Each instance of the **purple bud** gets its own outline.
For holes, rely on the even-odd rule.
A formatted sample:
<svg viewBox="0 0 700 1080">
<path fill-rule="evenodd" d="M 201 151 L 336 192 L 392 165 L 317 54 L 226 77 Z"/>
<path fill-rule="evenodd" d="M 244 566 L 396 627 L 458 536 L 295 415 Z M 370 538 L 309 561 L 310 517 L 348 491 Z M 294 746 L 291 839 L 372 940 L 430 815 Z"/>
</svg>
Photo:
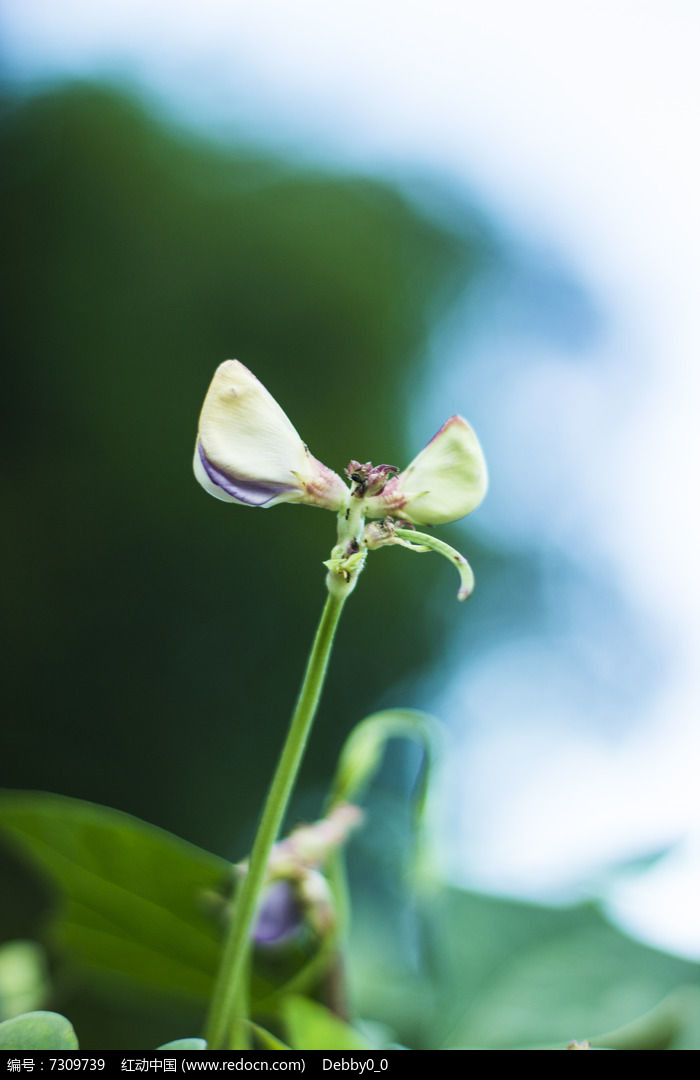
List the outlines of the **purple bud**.
<svg viewBox="0 0 700 1080">
<path fill-rule="evenodd" d="M 291 939 L 301 926 L 302 918 L 301 909 L 296 897 L 293 883 L 288 880 L 276 880 L 265 890 L 253 934 L 253 940 L 258 945 L 268 946 L 282 944 Z"/>
</svg>

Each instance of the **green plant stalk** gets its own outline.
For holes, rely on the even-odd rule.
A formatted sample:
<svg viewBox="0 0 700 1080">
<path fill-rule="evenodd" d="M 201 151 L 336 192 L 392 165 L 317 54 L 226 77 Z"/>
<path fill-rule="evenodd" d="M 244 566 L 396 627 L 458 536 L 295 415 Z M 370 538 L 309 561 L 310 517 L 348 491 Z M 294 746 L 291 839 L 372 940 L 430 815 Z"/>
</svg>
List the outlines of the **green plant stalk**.
<svg viewBox="0 0 700 1080">
<path fill-rule="evenodd" d="M 229 1034 L 229 1048 L 238 1051 L 247 1051 L 251 1049 L 251 1035 L 247 1020 L 250 1007 L 251 957 L 249 949 L 245 961 L 242 977 L 238 983 L 234 1004 L 234 1019 Z"/>
<path fill-rule="evenodd" d="M 266 800 L 245 876 L 236 901 L 215 984 L 204 1034 L 211 1050 L 225 1049 L 235 1019 L 250 946 L 250 935 L 264 883 L 267 865 L 272 847 L 278 835 L 303 756 L 320 698 L 336 628 L 349 590 L 330 589 L 311 649 L 304 677 L 285 743 Z"/>
</svg>

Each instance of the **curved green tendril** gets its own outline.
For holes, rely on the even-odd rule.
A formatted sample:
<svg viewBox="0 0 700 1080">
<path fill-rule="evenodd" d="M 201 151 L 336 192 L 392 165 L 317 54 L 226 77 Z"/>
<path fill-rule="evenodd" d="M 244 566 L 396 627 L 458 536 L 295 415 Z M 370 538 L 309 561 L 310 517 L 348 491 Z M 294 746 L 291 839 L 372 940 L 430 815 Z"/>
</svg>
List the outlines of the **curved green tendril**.
<svg viewBox="0 0 700 1080">
<path fill-rule="evenodd" d="M 461 582 L 457 597 L 459 601 L 466 600 L 474 590 L 474 574 L 466 558 L 453 547 L 431 535 L 407 529 L 397 527 L 394 531 L 396 536 L 406 541 L 417 541 L 421 548 L 416 548 L 414 544 L 409 545 L 415 550 L 423 550 L 430 549 L 442 555 L 452 563 L 459 573 Z"/>
</svg>

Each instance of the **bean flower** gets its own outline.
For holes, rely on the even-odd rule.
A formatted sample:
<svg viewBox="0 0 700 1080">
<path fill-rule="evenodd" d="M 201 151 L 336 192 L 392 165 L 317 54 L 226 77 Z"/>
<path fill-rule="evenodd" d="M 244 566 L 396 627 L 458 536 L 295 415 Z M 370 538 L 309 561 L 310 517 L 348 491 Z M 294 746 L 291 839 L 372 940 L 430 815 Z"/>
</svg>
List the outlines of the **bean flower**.
<svg viewBox="0 0 700 1080">
<path fill-rule="evenodd" d="M 328 509 L 339 515 L 338 542 L 326 564 L 329 570 L 329 584 L 353 584 L 369 550 L 395 544 L 417 551 L 435 550 L 452 560 L 461 575 L 460 600 L 471 594 L 474 580 L 465 558 L 437 538 L 415 531 L 415 525 L 430 526 L 456 521 L 474 510 L 484 497 L 488 484 L 486 463 L 476 433 L 459 414 L 451 417 L 405 469 L 351 460 L 345 471 L 348 482 L 313 456 L 280 405 L 252 372 L 237 360 L 227 360 L 216 370 L 202 407 L 194 457 L 194 474 L 205 490 L 220 500 L 251 507 L 269 508 L 282 503 L 299 503 Z"/>
</svg>

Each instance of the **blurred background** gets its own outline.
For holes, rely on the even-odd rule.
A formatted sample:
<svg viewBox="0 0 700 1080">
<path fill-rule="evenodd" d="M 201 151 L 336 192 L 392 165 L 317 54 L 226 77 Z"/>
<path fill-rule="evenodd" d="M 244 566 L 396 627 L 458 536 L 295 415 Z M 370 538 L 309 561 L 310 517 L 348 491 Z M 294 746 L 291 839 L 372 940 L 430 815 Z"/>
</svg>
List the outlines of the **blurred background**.
<svg viewBox="0 0 700 1080">
<path fill-rule="evenodd" d="M 456 581 L 443 561 L 392 550 L 373 557 L 347 611 L 292 817 L 316 816 L 342 739 L 366 712 L 396 704 L 427 709 L 446 723 L 450 748 L 431 811 L 430 858 L 443 876 L 470 889 L 558 906 L 591 900 L 625 933 L 688 958 L 700 959 L 700 857 L 697 512 L 700 187 L 698 9 L 692 2 L 434 2 L 168 3 L 5 0 L 0 7 L 6 360 L 3 405 L 9 464 L 3 483 L 8 670 L 0 771 L 3 786 L 54 791 L 125 809 L 230 858 L 245 852 L 286 724 L 323 596 L 323 568 L 335 532 L 332 516 L 285 505 L 268 514 L 225 506 L 205 496 L 190 474 L 198 411 L 214 367 L 227 356 L 242 359 L 280 402 L 316 456 L 340 472 L 350 457 L 405 465 L 451 413 L 463 413 L 481 437 L 492 476 L 488 499 L 470 519 L 439 532 L 471 558 L 478 585 L 467 606 L 454 603 Z M 382 776 L 362 855 L 381 863 L 388 834 L 399 844 L 416 763 L 410 749 L 395 747 Z M 20 884 L 1 900 L 14 934 L 30 907 Z"/>
</svg>

